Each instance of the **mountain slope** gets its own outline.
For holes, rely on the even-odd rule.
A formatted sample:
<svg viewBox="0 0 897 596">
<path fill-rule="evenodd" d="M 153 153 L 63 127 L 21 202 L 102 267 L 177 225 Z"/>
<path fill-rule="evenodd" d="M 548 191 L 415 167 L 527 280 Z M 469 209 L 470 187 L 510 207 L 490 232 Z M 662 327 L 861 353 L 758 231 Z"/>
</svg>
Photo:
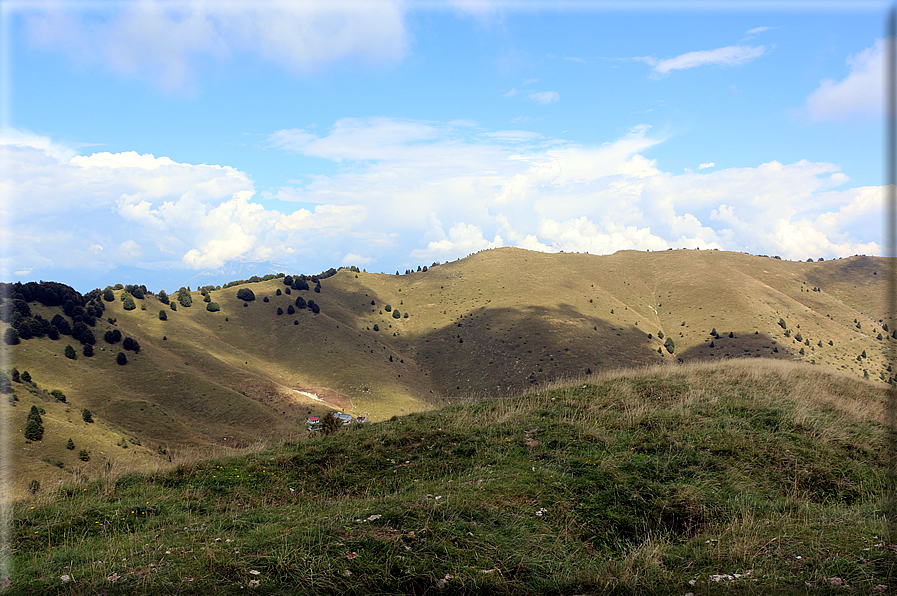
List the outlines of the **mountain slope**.
<svg viewBox="0 0 897 596">
<path fill-rule="evenodd" d="M 429 409 L 434 402 L 472 395 L 513 395 L 552 380 L 624 367 L 731 357 L 780 358 L 803 361 L 877 381 L 890 378 L 886 351 L 893 340 L 885 330 L 884 296 L 886 259 L 866 256 L 808 264 L 719 251 L 619 252 L 613 255 L 548 254 L 503 247 L 401 277 L 343 270 L 321 281 L 321 292 L 289 290 L 281 278 L 211 291 L 220 312 L 208 312 L 199 292 L 192 292 L 193 306 L 172 310 L 151 294 L 135 300 L 136 308 L 126 312 L 118 290 L 92 331 L 98 340 L 94 357 L 82 357 L 79 343 L 66 335 L 55 341 L 42 337 L 3 347 L 1 355 L 10 366 L 29 371 L 37 386 L 33 391 L 14 383 L 21 421 L 13 415 L 16 449 L 30 449 L 16 464 L 54 483 L 68 474 L 40 459 L 61 460 L 59 454 L 46 454 L 50 440 L 63 443 L 72 432 L 76 443 L 93 440 L 87 431 L 108 424 L 110 433 L 141 438 L 145 458 L 160 457 L 159 448 L 246 444 L 256 438 L 302 432 L 305 417 L 335 408 L 381 421 L 393 415 Z M 31 404 L 41 404 L 65 423 L 38 444 L 23 445 L 24 418 Z M 127 365 L 115 364 L 122 344 L 108 345 L 102 336 L 110 328 L 139 341 L 140 353 L 127 352 Z M 86 466 L 88 470 L 124 451 L 107 441 L 92 448 L 105 453 Z M 305 308 L 286 314 L 299 295 L 320 305 L 318 315 Z M 63 310 L 31 302 L 30 310 L 48 320 Z M 78 413 L 86 407 L 96 414 L 95 426 L 78 428 Z M 61 389 L 69 398 L 65 405 L 40 394 L 39 390 Z M 73 453 L 63 453 L 64 469 L 83 467 Z M 248 303 L 236 297 L 240 288 L 251 288 L 257 299 Z M 76 361 L 62 356 L 67 343 L 79 349 Z M 663 346 L 671 337 L 673 353 Z"/>
</svg>

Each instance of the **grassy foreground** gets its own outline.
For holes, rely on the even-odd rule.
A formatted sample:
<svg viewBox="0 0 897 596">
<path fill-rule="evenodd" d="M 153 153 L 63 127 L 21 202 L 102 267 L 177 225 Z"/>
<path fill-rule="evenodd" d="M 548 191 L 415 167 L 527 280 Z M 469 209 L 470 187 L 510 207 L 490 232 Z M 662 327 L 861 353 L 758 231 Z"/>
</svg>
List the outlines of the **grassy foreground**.
<svg viewBox="0 0 897 596">
<path fill-rule="evenodd" d="M 895 583 L 894 553 L 888 548 L 882 498 L 886 481 L 883 432 L 886 389 L 806 365 L 754 360 L 654 368 L 591 377 L 520 397 L 447 404 L 439 409 L 219 459 L 182 463 L 173 469 L 75 485 L 13 505 L 11 576 L 5 582 L 7 594 L 298 594 L 445 593 L 672 594 L 879 593 Z"/>
</svg>

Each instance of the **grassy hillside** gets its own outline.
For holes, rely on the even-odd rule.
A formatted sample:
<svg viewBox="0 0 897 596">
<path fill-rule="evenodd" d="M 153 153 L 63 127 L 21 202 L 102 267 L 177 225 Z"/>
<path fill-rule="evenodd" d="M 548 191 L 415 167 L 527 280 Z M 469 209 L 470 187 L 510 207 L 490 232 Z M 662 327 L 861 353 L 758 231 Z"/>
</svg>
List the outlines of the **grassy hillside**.
<svg viewBox="0 0 897 596">
<path fill-rule="evenodd" d="M 856 257 L 834 261 L 803 263 L 720 251 L 619 252 L 613 255 L 547 254 L 505 247 L 404 276 L 343 271 L 322 281 L 322 292 L 291 290 L 278 279 L 211 291 L 220 311 L 208 312 L 199 292 L 192 292 L 193 306 L 173 311 L 151 294 L 135 301 L 137 308 L 126 312 L 117 291 L 93 331 L 98 340 L 94 357 L 84 357 L 72 337 L 31 339 L 0 348 L 3 361 L 31 374 L 35 387 L 14 384 L 17 401 L 10 412 L 19 492 L 35 478 L 46 487 L 79 473 L 95 477 L 106 466 L 142 465 L 151 460 L 166 461 L 172 449 L 241 446 L 260 437 L 283 437 L 302 430 L 306 416 L 336 409 L 382 421 L 395 414 L 426 411 L 436 403 L 474 395 L 513 396 L 558 379 L 632 366 L 742 357 L 799 360 L 880 383 L 891 377 L 886 356 L 894 323 L 884 315 L 884 258 Z M 42 443 L 26 443 L 21 434 L 30 405 L 45 407 L 50 423 Z M 108 345 L 101 337 L 112 328 L 140 342 L 140 353 L 127 352 L 128 364 L 115 364 L 122 344 Z M 70 438 L 95 454 L 89 463 L 57 448 Z M 304 309 L 286 312 L 299 296 L 320 304 L 320 314 Z M 31 302 L 31 310 L 48 320 L 62 310 Z M 95 413 L 96 424 L 80 425 L 79 412 L 85 407 Z M 61 405 L 40 391 L 61 389 L 69 398 Z M 236 297 L 240 288 L 251 288 L 257 299 L 248 303 Z M 78 349 L 76 361 L 62 356 L 68 343 Z M 141 446 L 115 446 L 124 437 L 140 439 Z M 672 338 L 672 352 L 663 345 Z"/>
<path fill-rule="evenodd" d="M 885 387 L 805 364 L 753 359 L 599 374 L 513 398 L 471 400 L 323 436 L 303 437 L 278 447 L 248 450 L 237 457 L 184 461 L 173 470 L 80 482 L 14 505 L 12 593 L 83 594 L 193 594 L 254 592 L 268 594 L 472 593 L 495 594 L 681 594 L 880 593 L 894 584 L 893 554 L 887 547 L 883 509 Z"/>
</svg>

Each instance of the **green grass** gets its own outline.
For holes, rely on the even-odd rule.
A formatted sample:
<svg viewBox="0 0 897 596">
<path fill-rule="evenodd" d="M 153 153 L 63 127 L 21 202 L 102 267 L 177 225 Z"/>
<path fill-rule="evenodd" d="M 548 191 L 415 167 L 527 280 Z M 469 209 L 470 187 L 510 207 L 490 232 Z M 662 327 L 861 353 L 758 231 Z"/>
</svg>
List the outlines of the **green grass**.
<svg viewBox="0 0 897 596">
<path fill-rule="evenodd" d="M 268 594 L 474 593 L 493 594 L 685 594 L 849 593 L 833 584 L 838 577 L 854 593 L 876 593 L 876 586 L 893 584 L 894 564 L 884 543 L 886 528 L 881 499 L 885 483 L 882 430 L 885 391 L 870 384 L 804 366 L 766 361 L 742 361 L 601 375 L 514 398 L 469 400 L 323 436 L 308 437 L 235 457 L 185 461 L 173 469 L 70 485 L 14 504 L 12 593 L 81 594 L 195 594 L 252 592 Z M 742 577 L 712 581 L 716 574 Z"/>
</svg>

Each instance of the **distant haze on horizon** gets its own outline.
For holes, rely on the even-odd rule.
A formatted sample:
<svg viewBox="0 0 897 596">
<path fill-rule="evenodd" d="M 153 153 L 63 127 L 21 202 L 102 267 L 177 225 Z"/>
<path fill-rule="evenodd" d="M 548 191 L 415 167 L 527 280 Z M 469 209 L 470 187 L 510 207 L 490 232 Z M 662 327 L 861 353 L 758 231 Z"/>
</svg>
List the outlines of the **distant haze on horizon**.
<svg viewBox="0 0 897 596">
<path fill-rule="evenodd" d="M 459 258 L 484 249 L 509 246 L 548 252 L 607 254 L 626 249 L 713 248 L 799 260 L 883 254 L 882 116 L 885 3 L 846 4 L 815 12 L 812 2 L 791 2 L 778 9 L 708 5 L 704 12 L 676 3 L 621 9 L 609 4 L 458 0 L 442 2 L 363 1 L 219 3 L 149 1 L 112 3 L 4 2 L 0 116 L 2 281 L 54 280 L 87 292 L 101 280 L 153 271 L 148 280 L 117 280 L 165 290 L 199 279 L 246 278 L 276 271 L 311 274 L 346 265 L 389 273 Z"/>
</svg>

